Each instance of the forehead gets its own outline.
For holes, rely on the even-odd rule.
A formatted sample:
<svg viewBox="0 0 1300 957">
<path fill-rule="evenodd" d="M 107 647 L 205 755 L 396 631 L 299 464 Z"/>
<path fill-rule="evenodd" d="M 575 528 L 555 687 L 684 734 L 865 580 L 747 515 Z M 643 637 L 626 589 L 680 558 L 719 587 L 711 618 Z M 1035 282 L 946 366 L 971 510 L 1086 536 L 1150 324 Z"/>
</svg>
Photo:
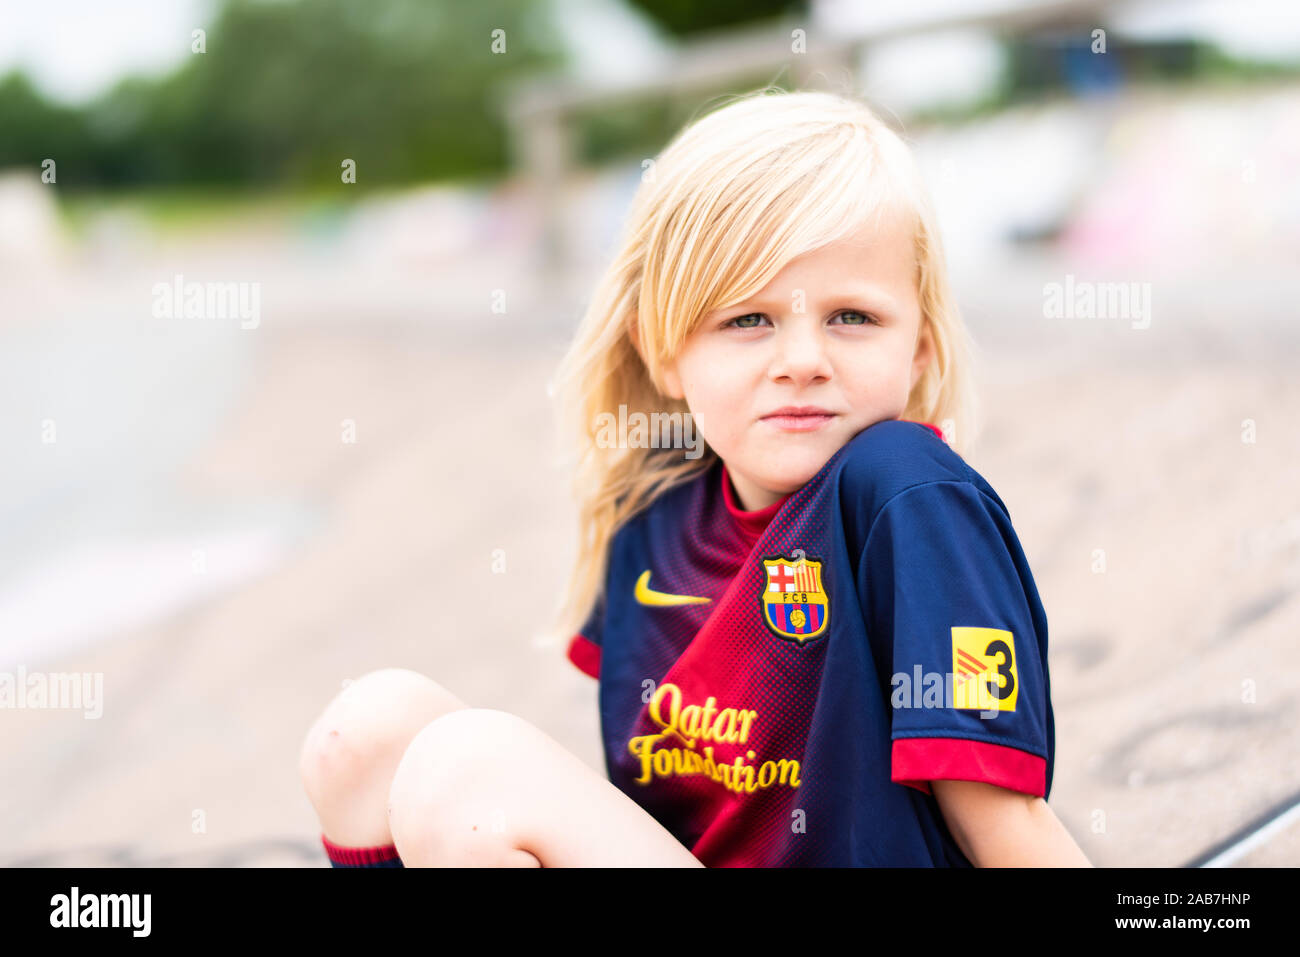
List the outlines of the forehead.
<svg viewBox="0 0 1300 957">
<path fill-rule="evenodd" d="M 913 236 L 909 225 L 896 215 L 860 226 L 851 234 L 791 260 L 776 278 L 780 279 L 784 274 L 800 275 L 830 272 L 850 278 L 858 277 L 882 283 L 906 285 L 913 280 L 916 261 Z"/>
<path fill-rule="evenodd" d="M 834 298 L 844 295 L 878 293 L 881 300 L 898 304 L 916 300 L 919 272 L 911 224 L 896 214 L 858 227 L 849 235 L 804 254 L 788 262 L 766 286 L 742 301 L 751 305 L 767 301 L 786 302 L 794 291 L 802 291 L 811 303 L 824 297 Z"/>
</svg>

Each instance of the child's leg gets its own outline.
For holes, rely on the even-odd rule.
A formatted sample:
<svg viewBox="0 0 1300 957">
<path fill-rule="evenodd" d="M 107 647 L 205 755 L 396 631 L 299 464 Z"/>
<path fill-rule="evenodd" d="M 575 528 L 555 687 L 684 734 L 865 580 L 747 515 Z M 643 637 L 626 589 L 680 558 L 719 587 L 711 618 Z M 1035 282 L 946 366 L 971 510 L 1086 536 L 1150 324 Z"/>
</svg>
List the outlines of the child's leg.
<svg viewBox="0 0 1300 957">
<path fill-rule="evenodd" d="M 384 669 L 366 674 L 348 684 L 328 705 L 305 736 L 298 767 L 304 787 L 319 818 L 325 844 L 343 847 L 330 850 L 331 859 L 348 857 L 347 848 L 358 849 L 355 858 L 375 861 L 394 856 L 387 815 L 387 801 L 390 784 L 401 756 L 419 730 L 446 712 L 466 707 L 465 703 L 426 676 L 406 669 Z"/>
<path fill-rule="evenodd" d="M 389 826 L 405 866 L 533 866 L 556 867 L 617 866 L 703 866 L 674 836 L 615 786 L 531 723 L 505 711 L 471 708 L 453 711 L 435 720 L 413 737 L 391 782 Z"/>
</svg>

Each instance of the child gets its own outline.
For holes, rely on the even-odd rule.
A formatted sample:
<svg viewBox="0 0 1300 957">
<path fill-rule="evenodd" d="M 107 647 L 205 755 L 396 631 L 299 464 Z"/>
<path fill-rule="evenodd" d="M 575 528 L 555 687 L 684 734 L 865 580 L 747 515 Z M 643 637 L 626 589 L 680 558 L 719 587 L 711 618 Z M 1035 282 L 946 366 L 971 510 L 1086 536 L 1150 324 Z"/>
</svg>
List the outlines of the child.
<svg viewBox="0 0 1300 957">
<path fill-rule="evenodd" d="M 1087 865 L 1088 861 L 1047 806 L 1054 752 L 1045 614 L 1005 505 L 952 446 L 969 433 L 965 330 L 950 299 L 936 223 L 908 150 L 863 104 L 830 93 L 763 93 L 740 98 L 685 129 L 646 172 L 614 261 L 597 289 L 557 382 L 575 434 L 582 536 L 561 619 L 571 662 L 598 680 L 607 782 L 521 718 L 466 706 L 418 675 L 370 676 L 369 700 L 401 703 L 402 718 L 371 731 L 368 799 L 322 783 L 342 707 L 336 700 L 309 736 L 302 764 L 334 863 L 469 863 L 510 865 L 841 866 Z M 675 434 L 612 438 L 595 423 L 626 420 L 666 412 Z M 373 806 L 390 775 L 387 830 Z M 687 428 L 698 428 L 706 454 L 684 447 Z"/>
</svg>

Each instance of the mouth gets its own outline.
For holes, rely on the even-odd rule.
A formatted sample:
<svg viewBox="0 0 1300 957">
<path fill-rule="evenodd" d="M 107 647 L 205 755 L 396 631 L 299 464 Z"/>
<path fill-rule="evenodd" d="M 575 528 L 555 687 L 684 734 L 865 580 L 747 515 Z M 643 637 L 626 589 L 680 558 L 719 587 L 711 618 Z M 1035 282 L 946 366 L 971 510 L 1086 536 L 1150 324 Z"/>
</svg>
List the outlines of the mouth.
<svg viewBox="0 0 1300 957">
<path fill-rule="evenodd" d="M 761 417 L 760 421 L 767 423 L 781 431 L 794 432 L 806 432 L 815 431 L 825 426 L 835 418 L 837 414 L 823 408 L 812 406 L 787 406 Z"/>
</svg>

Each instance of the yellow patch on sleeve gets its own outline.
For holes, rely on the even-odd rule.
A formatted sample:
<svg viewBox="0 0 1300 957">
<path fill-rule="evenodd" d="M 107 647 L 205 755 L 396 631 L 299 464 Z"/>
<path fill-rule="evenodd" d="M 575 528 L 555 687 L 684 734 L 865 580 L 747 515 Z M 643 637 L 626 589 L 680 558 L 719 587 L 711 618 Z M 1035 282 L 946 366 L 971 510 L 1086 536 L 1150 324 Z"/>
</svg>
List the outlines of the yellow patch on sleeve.
<svg viewBox="0 0 1300 957">
<path fill-rule="evenodd" d="M 981 627 L 951 627 L 952 639 L 954 690 L 954 708 L 963 709 L 1015 711 L 1019 687 L 1017 675 L 1013 635 L 1010 631 Z"/>
</svg>

